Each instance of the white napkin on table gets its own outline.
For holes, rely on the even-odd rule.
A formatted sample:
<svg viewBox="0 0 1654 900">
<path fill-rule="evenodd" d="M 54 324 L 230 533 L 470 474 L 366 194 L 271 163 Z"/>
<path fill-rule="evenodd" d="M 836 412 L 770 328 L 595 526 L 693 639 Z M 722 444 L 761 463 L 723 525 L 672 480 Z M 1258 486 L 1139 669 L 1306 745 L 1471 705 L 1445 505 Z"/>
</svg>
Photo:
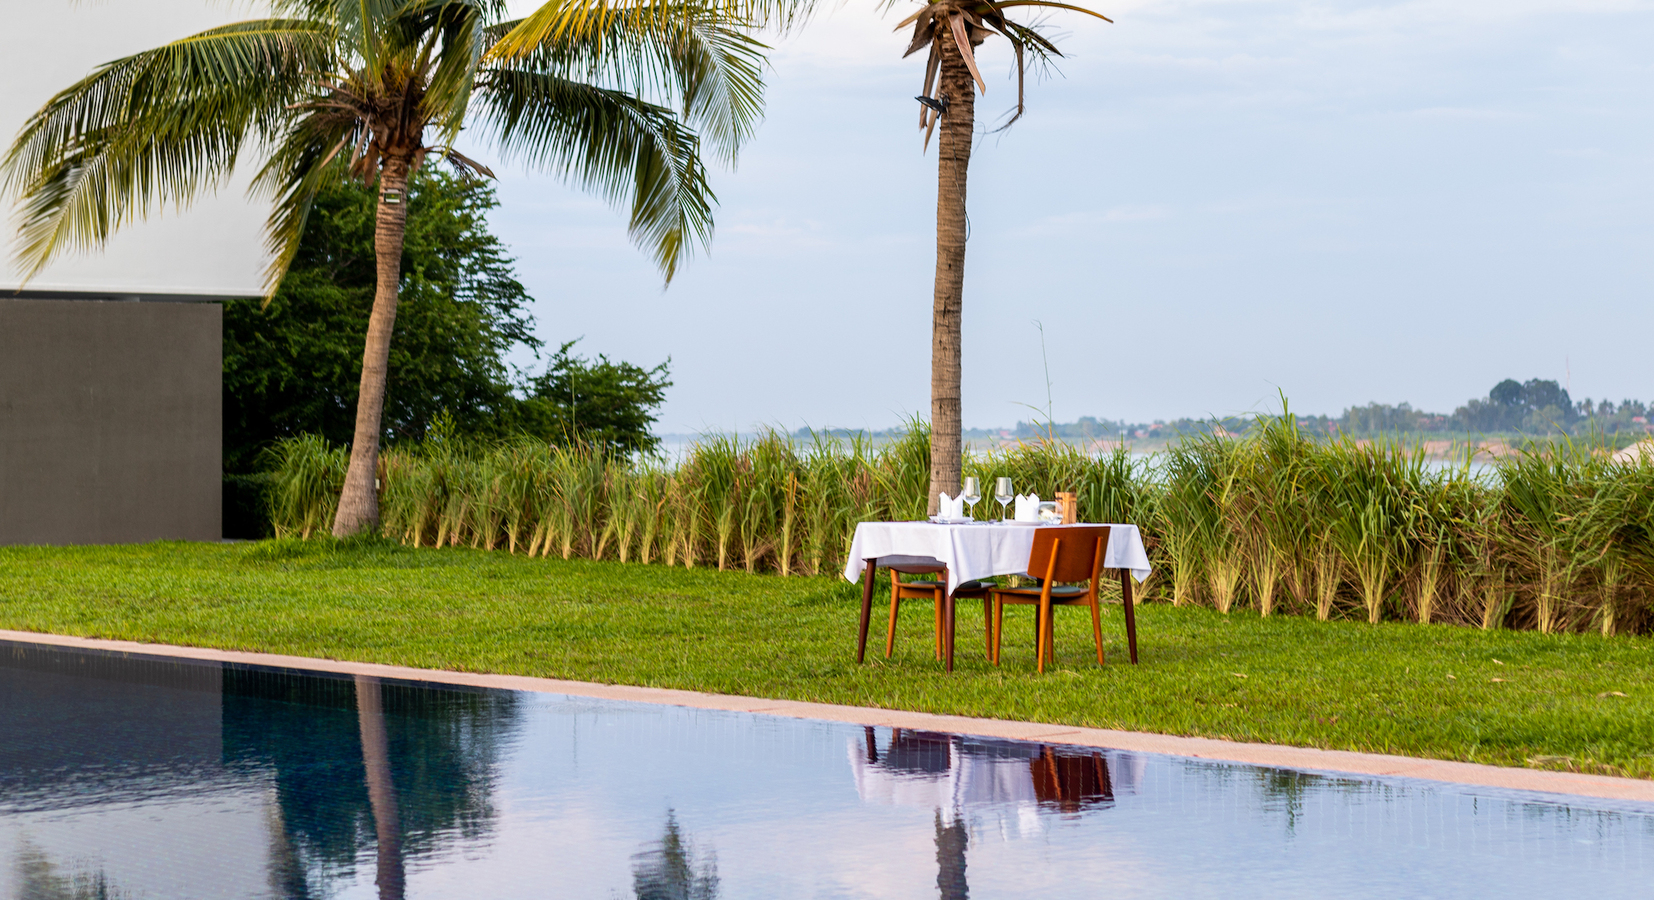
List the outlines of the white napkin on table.
<svg viewBox="0 0 1654 900">
<path fill-rule="evenodd" d="M 1028 495 L 1017 495 L 1015 499 L 1015 509 L 1014 520 L 1021 522 L 1038 522 L 1038 509 L 1040 500 L 1037 494 Z"/>
<path fill-rule="evenodd" d="M 951 497 L 945 493 L 940 493 L 938 500 L 938 518 L 963 518 L 963 497 Z"/>
</svg>

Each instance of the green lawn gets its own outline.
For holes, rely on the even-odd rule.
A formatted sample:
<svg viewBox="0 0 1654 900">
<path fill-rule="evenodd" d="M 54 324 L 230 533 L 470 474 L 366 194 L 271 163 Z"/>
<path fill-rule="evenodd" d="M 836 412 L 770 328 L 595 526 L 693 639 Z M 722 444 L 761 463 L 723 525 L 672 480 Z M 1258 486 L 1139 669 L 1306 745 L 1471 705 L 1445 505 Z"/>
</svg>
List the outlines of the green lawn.
<svg viewBox="0 0 1654 900">
<path fill-rule="evenodd" d="M 1478 631 L 1456 627 L 1336 622 L 1148 605 L 1138 611 L 1142 665 L 1126 665 L 1119 607 L 1104 614 L 1111 664 L 1099 669 L 1090 656 L 1088 616 L 1081 610 L 1059 611 L 1057 670 L 1035 674 L 1029 608 L 1008 610 L 1004 666 L 995 669 L 982 659 L 979 605 L 961 607 L 958 667 L 950 677 L 930 658 L 929 607 L 908 604 L 894 661 L 882 658 L 883 626 L 875 621 L 867 666 L 852 661 L 859 589 L 837 578 L 809 579 L 590 561 L 530 560 L 497 552 L 409 549 L 383 543 L 276 542 L 232 545 L 182 544 L 73 548 L 0 548 L 0 628 L 305 655 L 443 669 L 518 674 L 961 714 L 1654 777 L 1654 640 L 1639 638 Z"/>
</svg>

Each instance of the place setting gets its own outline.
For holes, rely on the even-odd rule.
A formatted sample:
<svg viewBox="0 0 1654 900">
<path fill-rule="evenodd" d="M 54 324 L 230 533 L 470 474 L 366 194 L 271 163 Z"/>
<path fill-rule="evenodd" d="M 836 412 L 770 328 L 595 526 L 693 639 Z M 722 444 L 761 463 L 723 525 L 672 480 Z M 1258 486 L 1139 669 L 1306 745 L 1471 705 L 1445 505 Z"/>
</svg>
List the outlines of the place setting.
<svg viewBox="0 0 1654 900">
<path fill-rule="evenodd" d="M 1145 580 L 1153 570 L 1138 526 L 1128 523 L 1087 523 L 1080 520 L 1081 501 L 1076 491 L 1054 491 L 1052 500 L 1043 500 L 1037 491 L 1019 494 L 1011 477 L 995 476 L 992 498 L 998 505 L 999 519 L 977 520 L 973 514 L 983 498 L 979 476 L 965 476 L 957 493 L 939 492 L 936 514 L 919 521 L 870 521 L 857 524 L 843 574 L 848 581 L 862 581 L 863 595 L 858 631 L 857 662 L 864 662 L 872 612 L 873 583 L 879 568 L 891 572 L 891 623 L 902 600 L 929 599 L 934 609 L 936 654 L 948 672 L 953 670 L 956 602 L 961 599 L 982 599 L 985 654 L 997 663 L 1004 606 L 1030 602 L 1038 606 L 1038 666 L 1042 672 L 1050 654 L 1052 607 L 1077 604 L 1096 607 L 1099 583 L 1106 574 L 1118 578 L 1124 602 L 1129 658 L 1137 663 L 1133 583 Z M 986 581 L 1011 574 L 1040 581 L 1085 583 L 1078 593 L 1072 585 L 1023 593 L 1023 588 Z M 1097 662 L 1105 662 L 1100 630 L 1095 636 Z M 887 656 L 894 644 L 894 630 L 887 631 Z M 920 579 L 903 583 L 903 574 Z"/>
<path fill-rule="evenodd" d="M 978 478 L 971 476 L 963 479 L 961 489 L 954 497 L 942 492 L 938 497 L 938 513 L 927 518 L 930 523 L 944 525 L 1035 525 L 1072 524 L 1077 521 L 1077 501 L 1073 493 L 1059 492 L 1054 500 L 1043 502 L 1036 492 L 1025 495 L 1014 493 L 1012 478 L 996 477 L 993 499 L 1000 505 L 1000 519 L 976 520 L 973 515 L 973 506 L 983 499 Z M 1014 513 L 1008 515 L 1008 510 L 1014 502 Z"/>
</svg>

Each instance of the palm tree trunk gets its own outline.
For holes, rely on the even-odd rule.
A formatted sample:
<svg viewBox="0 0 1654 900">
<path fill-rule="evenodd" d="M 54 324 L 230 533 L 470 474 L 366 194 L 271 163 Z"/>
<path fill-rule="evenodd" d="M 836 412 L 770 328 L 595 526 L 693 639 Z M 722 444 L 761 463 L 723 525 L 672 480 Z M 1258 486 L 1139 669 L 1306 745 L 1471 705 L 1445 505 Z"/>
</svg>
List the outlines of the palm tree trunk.
<svg viewBox="0 0 1654 900">
<path fill-rule="evenodd" d="M 366 338 L 350 460 L 333 527 L 334 537 L 344 538 L 375 527 L 379 519 L 377 471 L 390 346 L 397 312 L 400 266 L 405 232 L 409 160 L 392 158 L 387 160 L 379 177 L 380 197 L 377 208 L 375 241 L 376 259 L 376 290 Z"/>
<path fill-rule="evenodd" d="M 360 675 L 354 678 L 365 773 L 376 836 L 376 883 L 380 900 L 403 900 L 405 893 L 405 876 L 402 856 L 399 807 L 389 760 L 388 733 L 383 714 L 381 685 L 378 678 Z"/>
<path fill-rule="evenodd" d="M 931 404 L 931 476 L 927 509 L 933 514 L 938 510 L 938 492 L 958 494 L 962 464 L 961 404 L 961 332 L 963 273 L 968 225 L 966 213 L 967 176 L 974 125 L 974 83 L 950 31 L 939 27 L 936 39 L 940 44 L 940 97 L 948 106 L 940 121 L 936 267 L 934 284 Z"/>
</svg>

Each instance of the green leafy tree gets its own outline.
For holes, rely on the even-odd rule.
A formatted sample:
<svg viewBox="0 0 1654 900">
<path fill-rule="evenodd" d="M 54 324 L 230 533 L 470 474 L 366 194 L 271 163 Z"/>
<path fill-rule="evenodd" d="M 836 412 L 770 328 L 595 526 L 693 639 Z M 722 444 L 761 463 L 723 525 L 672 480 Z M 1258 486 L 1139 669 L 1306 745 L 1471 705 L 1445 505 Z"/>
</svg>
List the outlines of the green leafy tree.
<svg viewBox="0 0 1654 900">
<path fill-rule="evenodd" d="M 348 470 L 332 531 L 342 537 L 373 526 L 379 518 L 374 480 L 400 284 L 409 179 L 433 155 L 471 173 L 491 173 L 452 146 L 462 129 L 503 156 L 550 172 L 630 207 L 630 232 L 669 278 L 694 244 L 710 240 L 712 194 L 706 183 L 701 142 L 729 162 L 760 115 L 762 47 L 742 30 L 806 5 L 785 0 L 547 4 L 524 21 L 506 21 L 504 0 L 270 0 L 274 17 L 226 25 L 105 64 L 52 98 L 30 118 L 3 159 L 3 187 L 21 198 L 20 261 L 31 276 L 65 249 L 101 246 L 116 228 L 167 203 L 180 207 L 224 182 L 245 153 L 259 155 L 255 191 L 275 202 L 266 230 L 273 257 L 266 286 L 272 294 L 296 254 L 316 193 L 344 169 L 375 187 L 375 295 L 366 333 Z"/>
<path fill-rule="evenodd" d="M 627 362 L 613 362 L 601 353 L 595 363 L 569 354 L 576 341 L 563 343 L 543 374 L 529 383 L 529 398 L 521 404 L 520 421 L 522 429 L 554 441 L 575 440 L 596 444 L 618 453 L 654 452 L 660 443 L 650 430 L 657 418 L 653 411 L 663 403 L 665 390 L 673 384 L 668 378 L 670 359 L 649 370 Z"/>
<path fill-rule="evenodd" d="M 410 179 L 398 309 L 389 359 L 383 428 L 388 439 L 422 438 L 436 414 L 448 409 L 459 432 L 486 437 L 504 436 L 517 420 L 518 402 L 505 356 L 516 347 L 539 348 L 526 307 L 530 298 L 515 277 L 505 247 L 487 228 L 486 213 L 498 205 L 493 188 L 483 181 L 426 168 Z M 304 433 L 318 433 L 332 443 L 347 443 L 352 435 L 363 347 L 375 292 L 375 196 L 361 182 L 341 177 L 319 190 L 292 265 L 271 301 L 241 300 L 224 304 L 224 360 L 225 470 L 237 474 L 258 470 L 260 453 L 280 439 Z"/>
</svg>

